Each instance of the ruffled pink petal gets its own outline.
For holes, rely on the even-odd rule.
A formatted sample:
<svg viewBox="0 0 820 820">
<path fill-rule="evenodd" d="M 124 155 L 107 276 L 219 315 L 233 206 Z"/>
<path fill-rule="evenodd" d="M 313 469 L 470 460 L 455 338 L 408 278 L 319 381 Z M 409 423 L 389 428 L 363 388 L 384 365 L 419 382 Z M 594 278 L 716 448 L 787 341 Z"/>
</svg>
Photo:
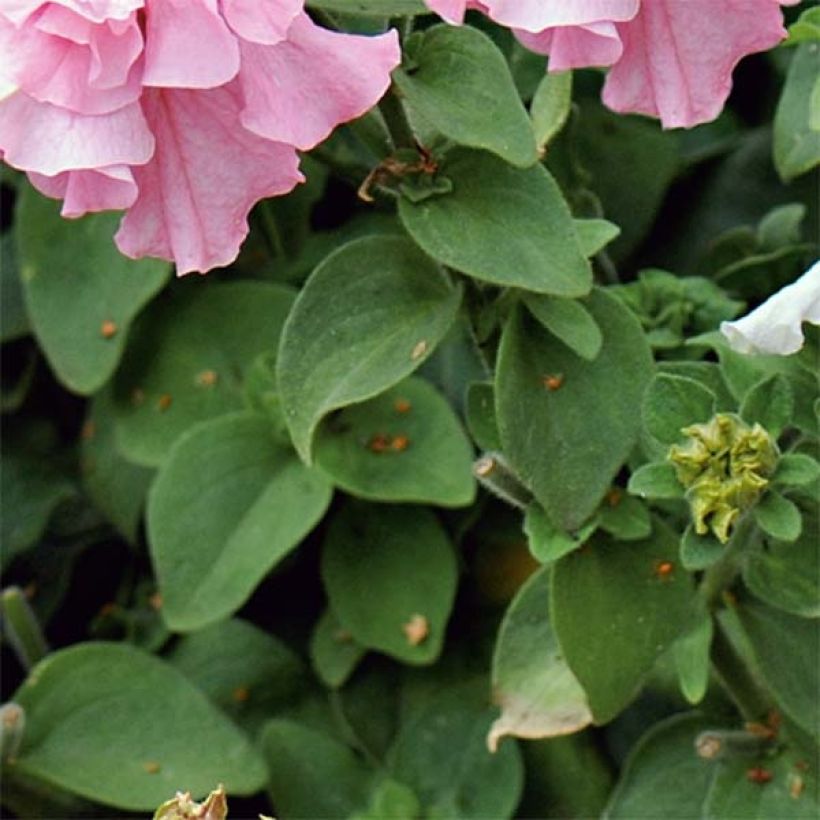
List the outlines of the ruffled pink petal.
<svg viewBox="0 0 820 820">
<path fill-rule="evenodd" d="M 222 15 L 234 32 L 244 39 L 254 43 L 272 45 L 285 39 L 292 22 L 303 9 L 304 0 L 221 0 Z"/>
<path fill-rule="evenodd" d="M 536 34 L 516 29 L 515 35 L 524 46 L 537 53 L 549 54 L 549 70 L 553 72 L 593 66 L 606 66 L 614 64 L 621 56 L 623 50 L 619 34 L 615 24 L 603 22 L 589 24 L 585 26 L 572 26 L 561 28 L 552 28 Z"/>
<path fill-rule="evenodd" d="M 775 46 L 785 36 L 779 4 L 773 0 L 685 0 L 644 0 L 639 14 L 633 21 L 617 24 L 624 47 L 623 57 L 610 71 L 605 84 L 603 96 L 604 102 L 615 111 L 640 113 L 660 117 L 665 127 L 689 127 L 712 120 L 720 113 L 730 91 L 732 69 L 743 56 Z"/>
<path fill-rule="evenodd" d="M 337 124 L 359 117 L 375 104 L 389 87 L 391 71 L 400 63 L 400 50 L 395 30 L 373 37 L 335 33 L 315 25 L 306 14 L 301 14 L 292 24 L 287 40 L 274 46 L 263 46 L 245 42 L 241 43 L 242 61 L 240 80 L 246 103 L 241 119 L 244 126 L 260 136 L 294 145 L 302 150 L 311 148 L 328 136 Z"/>
<path fill-rule="evenodd" d="M 641 0 L 484 0 L 488 8 L 488 14 L 494 21 L 504 25 L 536 33 L 548 28 L 581 25 L 600 22 L 611 22 L 632 20 L 638 12 Z"/>
<path fill-rule="evenodd" d="M 130 169 L 126 166 L 114 166 L 93 170 L 71 171 L 62 173 L 52 177 L 30 172 L 28 177 L 33 186 L 45 195 L 57 199 L 63 199 L 61 214 L 64 218 L 76 218 L 90 212 L 126 209 L 133 204 L 137 196 L 137 187 Z"/>
<path fill-rule="evenodd" d="M 166 89 L 147 91 L 142 105 L 157 141 L 156 151 L 151 163 L 133 170 L 139 190 L 137 201 L 125 215 L 115 239 L 120 250 L 129 257 L 155 256 L 175 261 L 179 275 L 226 265 L 235 259 L 248 230 L 247 215 L 254 203 L 263 198 L 286 193 L 303 179 L 298 170 L 298 156 L 292 147 L 264 140 L 238 127 L 241 98 L 236 83 L 206 91 Z"/>
<path fill-rule="evenodd" d="M 175 88 L 213 88 L 229 82 L 239 71 L 240 62 L 238 45 L 235 37 L 219 14 L 214 0 L 149 0 L 146 10 L 146 39 L 143 83 L 148 86 Z"/>
<path fill-rule="evenodd" d="M 45 103 L 39 102 L 19 91 L 0 102 L 0 149 L 4 152 L 7 163 L 21 170 L 32 171 L 48 176 L 54 176 L 66 170 L 93 169 L 115 165 L 141 165 L 151 158 L 154 148 L 154 140 L 139 105 L 135 103 L 107 114 L 92 116 L 79 114 Z"/>
<path fill-rule="evenodd" d="M 426 4 L 430 9 L 438 14 L 445 20 L 453 24 L 462 24 L 468 5 L 468 0 L 426 0 Z"/>
<path fill-rule="evenodd" d="M 50 0 L 50 2 L 63 6 L 71 10 L 93 22 L 98 23 L 110 20 L 122 20 L 128 18 L 132 12 L 144 7 L 144 0 Z M 10 0 L 15 5 L 32 5 L 31 0 Z M 32 3 L 37 6 L 43 3 Z"/>
</svg>

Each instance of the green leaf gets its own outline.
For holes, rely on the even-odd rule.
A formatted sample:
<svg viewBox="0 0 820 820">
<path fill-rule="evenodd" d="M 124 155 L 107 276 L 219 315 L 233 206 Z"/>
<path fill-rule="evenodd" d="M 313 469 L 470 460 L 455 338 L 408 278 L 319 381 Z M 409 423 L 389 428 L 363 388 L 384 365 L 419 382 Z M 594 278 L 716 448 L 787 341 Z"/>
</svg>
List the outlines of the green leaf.
<svg viewBox="0 0 820 820">
<path fill-rule="evenodd" d="M 242 619 L 229 619 L 208 626 L 179 640 L 168 655 L 167 660 L 208 696 L 213 703 L 251 734 L 256 734 L 266 719 L 284 704 L 301 696 L 305 680 L 305 668 L 298 656 L 281 641 Z"/>
<path fill-rule="evenodd" d="M 720 761 L 708 793 L 702 816 L 719 820 L 739 818 L 746 820 L 815 820 L 820 812 L 817 774 L 795 750 L 786 748 L 773 756 L 765 755 L 758 758 Z M 755 770 L 761 770 L 771 777 L 764 783 L 754 782 L 748 773 Z"/>
<path fill-rule="evenodd" d="M 414 664 L 431 664 L 441 652 L 447 620 L 454 602 L 457 580 L 457 565 L 453 550 L 444 531 L 433 514 L 424 508 L 351 504 L 343 508 L 331 522 L 325 542 L 322 560 L 322 577 L 333 609 L 342 624 L 362 646 L 385 653 L 403 662 Z"/>
<path fill-rule="evenodd" d="M 633 699 L 656 660 L 687 626 L 693 597 L 691 578 L 677 567 L 677 542 L 672 532 L 660 522 L 655 522 L 652 535 L 645 540 L 616 543 L 601 535 L 594 536 L 586 547 L 562 558 L 554 567 L 551 591 L 552 622 L 567 662 L 586 692 L 596 724 L 605 723 L 612 719 Z"/>
<path fill-rule="evenodd" d="M 602 332 L 604 340 L 600 353 L 593 362 L 584 361 L 518 309 L 504 328 L 499 354 L 496 378 L 497 415 L 504 452 L 556 525 L 570 531 L 578 528 L 596 508 L 637 439 L 640 426 L 640 400 L 652 369 L 650 352 L 636 319 L 616 298 L 599 289 L 583 302 Z"/>
<path fill-rule="evenodd" d="M 680 544 L 680 557 L 683 567 L 691 572 L 705 569 L 709 567 L 722 557 L 726 548 L 720 541 L 711 534 L 699 535 L 695 532 L 693 525 L 689 524 L 683 534 Z"/>
<path fill-rule="evenodd" d="M 750 601 L 736 608 L 736 613 L 750 642 L 761 673 L 778 706 L 797 724 L 817 739 L 820 729 L 820 702 L 817 697 L 820 686 L 820 644 L 817 638 L 817 624 L 814 620 L 802 618 Z"/>
<path fill-rule="evenodd" d="M 116 440 L 111 390 L 107 388 L 94 397 L 82 436 L 82 471 L 83 485 L 95 505 L 130 543 L 136 542 L 144 504 L 149 487 L 154 475 L 153 470 L 129 462 L 119 451 Z"/>
<path fill-rule="evenodd" d="M 628 491 L 642 498 L 649 499 L 680 499 L 684 497 L 684 489 L 677 477 L 674 465 L 667 462 L 654 462 L 640 466 L 630 477 L 628 484 Z"/>
<path fill-rule="evenodd" d="M 820 618 L 820 552 L 817 547 L 818 518 L 814 515 L 806 518 L 806 524 L 800 537 L 793 543 L 770 541 L 765 549 L 755 550 L 748 555 L 743 568 L 744 582 L 755 595 L 772 606 L 802 617 Z"/>
<path fill-rule="evenodd" d="M 644 397 L 642 409 L 643 420 L 647 430 L 655 439 L 664 444 L 673 444 L 682 438 L 681 430 L 689 425 L 708 421 L 715 414 L 716 396 L 707 388 L 690 378 L 662 373 L 657 373 L 651 381 Z"/>
<path fill-rule="evenodd" d="M 636 498 L 622 495 L 620 490 L 616 490 L 611 501 L 606 501 L 602 504 L 598 514 L 598 526 L 619 540 L 634 540 L 645 538 L 651 533 L 652 527 L 649 511 L 645 504 Z"/>
<path fill-rule="evenodd" d="M 488 153 L 459 149 L 448 154 L 440 173 L 452 181 L 453 192 L 416 203 L 401 199 L 398 207 L 401 220 L 413 239 L 430 255 L 446 265 L 481 280 L 553 295 L 573 298 L 587 294 L 592 286 L 591 269 L 581 250 L 569 209 L 555 181 L 540 164 L 526 169 L 515 168 Z"/>
<path fill-rule="evenodd" d="M 282 404 L 295 446 L 303 460 L 310 461 L 312 438 L 320 421 L 329 411 L 371 398 L 400 381 L 418 367 L 441 340 L 456 317 L 462 290 L 452 285 L 441 269 L 404 238 L 389 236 L 356 239 L 332 254 L 316 269 L 301 292 L 284 329 L 277 374 Z"/>
<path fill-rule="evenodd" d="M 484 450 L 497 450 L 502 449 L 495 414 L 495 403 L 493 385 L 489 383 L 480 382 L 469 385 L 467 396 L 466 421 L 470 433 L 478 446 Z"/>
<path fill-rule="evenodd" d="M 420 15 L 430 13 L 421 0 L 309 0 L 308 7 L 359 15 L 384 17 L 385 16 L 403 16 Z"/>
<path fill-rule="evenodd" d="M 714 764 L 695 754 L 694 741 L 701 731 L 714 727 L 702 716 L 693 712 L 674 716 L 654 725 L 633 748 L 604 816 L 608 820 L 677 820 L 702 817 L 702 806 L 714 773 Z"/>
<path fill-rule="evenodd" d="M 245 736 L 224 716 L 183 675 L 161 660 L 125 644 L 85 643 L 57 652 L 38 664 L 12 699 L 26 710 L 26 733 L 13 770 L 42 780 L 108 806 L 135 811 L 152 810 L 180 788 L 204 795 L 218 783 L 223 783 L 230 794 L 250 794 L 261 788 L 265 779 L 264 765 Z"/>
<path fill-rule="evenodd" d="M 159 466 L 178 437 L 195 424 L 241 408 L 244 404 L 242 389 L 246 373 L 261 353 L 276 349 L 284 320 L 293 301 L 293 291 L 289 288 L 260 282 L 244 281 L 225 283 L 193 280 L 185 282 L 167 299 L 157 301 L 137 322 L 122 365 L 115 378 L 115 405 L 117 442 L 127 459 L 146 466 Z"/>
<path fill-rule="evenodd" d="M 421 808 L 417 797 L 408 787 L 390 778 L 385 778 L 373 791 L 370 803 L 365 811 L 352 815 L 350 820 L 403 820 L 414 820 L 421 815 Z"/>
<path fill-rule="evenodd" d="M 0 521 L 0 534 L 3 564 L 7 563 L 16 555 L 35 545 L 45 533 L 51 517 L 61 503 L 72 498 L 77 493 L 68 477 L 55 467 L 52 459 L 30 456 L 20 453 L 4 452 L 0 461 L 0 493 L 3 511 Z"/>
<path fill-rule="evenodd" d="M 530 115 L 538 149 L 543 150 L 564 126 L 569 116 L 572 102 L 572 71 L 565 71 L 557 73 L 548 73 L 544 75 L 537 88 L 530 107 Z"/>
<path fill-rule="evenodd" d="M 513 743 L 503 743 L 495 754 L 489 753 L 485 740 L 495 711 L 487 706 L 484 684 L 482 680 L 479 685 L 469 683 L 443 689 L 404 722 L 388 758 L 389 769 L 416 792 L 425 811 L 423 816 L 434 818 L 459 818 L 481 820 L 488 817 L 503 820 L 512 816 L 520 798 L 523 778 L 522 764 L 517 746 Z"/>
<path fill-rule="evenodd" d="M 818 55 L 820 51 L 820 42 L 809 42 L 797 47 L 791 63 L 784 88 L 776 111 L 774 123 L 774 164 L 781 178 L 787 182 L 812 169 L 820 162 L 820 130 L 812 120 L 811 101 L 820 82 L 817 73 Z"/>
<path fill-rule="evenodd" d="M 527 507 L 524 522 L 524 530 L 528 537 L 529 549 L 535 559 L 542 563 L 547 563 L 557 560 L 566 554 L 582 546 L 585 541 L 597 526 L 597 520 L 585 525 L 576 533 L 569 533 L 557 527 L 550 519 L 541 506 L 534 502 Z"/>
<path fill-rule="evenodd" d="M 416 111 L 445 137 L 461 145 L 488 150 L 514 165 L 525 167 L 533 165 L 538 160 L 532 126 L 519 97 L 504 56 L 489 37 L 473 27 L 457 27 L 441 24 L 428 29 L 412 41 L 411 55 L 404 66 L 393 71 L 393 80 L 412 110 Z"/>
<path fill-rule="evenodd" d="M 743 399 L 740 409 L 740 415 L 747 422 L 751 424 L 757 422 L 763 427 L 776 439 L 791 422 L 794 410 L 794 401 L 792 387 L 786 378 L 780 374 L 773 374 L 759 382 L 747 392 Z"/>
<path fill-rule="evenodd" d="M 335 484 L 354 496 L 379 501 L 429 503 L 449 508 L 472 504 L 476 490 L 472 472 L 473 451 L 459 421 L 445 399 L 425 380 L 412 377 L 367 402 L 345 408 L 327 420 L 316 436 L 315 457 L 317 466 L 329 476 Z"/>
<path fill-rule="evenodd" d="M 710 651 L 713 632 L 713 623 L 711 617 L 707 612 L 703 612 L 693 627 L 678 638 L 673 646 L 675 666 L 681 691 L 688 702 L 693 705 L 702 702 L 708 687 L 710 671 Z"/>
<path fill-rule="evenodd" d="M 27 185 L 17 204 L 16 227 L 21 277 L 31 324 L 44 353 L 60 382 L 76 393 L 89 394 L 95 392 L 111 377 L 122 355 L 131 322 L 144 305 L 163 287 L 171 273 L 168 263 L 150 259 L 134 261 L 122 255 L 112 241 L 120 216 L 114 213 L 94 214 L 75 222 L 60 218 L 60 203 L 44 198 Z"/>
<path fill-rule="evenodd" d="M 162 615 L 173 630 L 190 631 L 229 615 L 242 605 L 265 574 L 290 552 L 321 518 L 330 501 L 331 489 L 323 475 L 305 466 L 272 436 L 266 417 L 249 413 L 234 413 L 197 425 L 176 442 L 149 493 L 147 517 L 150 548 L 163 599 Z"/>
<path fill-rule="evenodd" d="M 789 36 L 783 45 L 793 45 L 804 42 L 820 41 L 820 8 L 806 8 L 797 21 L 788 28 Z"/>
<path fill-rule="evenodd" d="M 5 343 L 22 337 L 30 333 L 30 323 L 26 309 L 20 275 L 14 231 L 9 231 L 0 236 L 0 342 Z"/>
<path fill-rule="evenodd" d="M 755 521 L 762 530 L 773 538 L 791 543 L 799 538 L 802 531 L 802 518 L 799 508 L 790 500 L 770 489 L 754 508 Z"/>
<path fill-rule="evenodd" d="M 348 747 L 326 734 L 291 721 L 278 719 L 266 724 L 261 740 L 261 748 L 268 766 L 270 795 L 278 813 L 285 817 L 302 818 L 339 818 L 348 817 L 366 805 L 377 774 Z"/>
<path fill-rule="evenodd" d="M 542 568 L 522 586 L 505 614 L 495 647 L 492 668 L 492 682 L 494 697 L 502 712 L 492 725 L 487 740 L 491 750 L 496 751 L 500 740 L 506 736 L 533 739 L 558 736 L 576 732 L 591 723 L 592 716 L 583 690 L 564 659 L 549 619 L 549 594 L 550 576 L 548 568 Z"/>
<path fill-rule="evenodd" d="M 525 294 L 523 300 L 528 310 L 543 326 L 579 356 L 589 361 L 593 361 L 600 351 L 603 341 L 601 330 L 590 313 L 579 301 L 549 297 L 538 294 Z"/>
<path fill-rule="evenodd" d="M 342 625 L 332 609 L 327 608 L 317 623 L 312 634 L 310 644 L 310 654 L 313 668 L 320 680 L 328 687 L 335 688 L 343 686 L 367 651 L 352 636 Z"/>
<path fill-rule="evenodd" d="M 772 482 L 776 484 L 787 486 L 805 486 L 812 483 L 820 478 L 820 463 L 810 456 L 798 453 L 788 453 L 779 458 Z"/>
<path fill-rule="evenodd" d="M 580 246 L 583 254 L 587 257 L 595 256 L 607 245 L 620 235 L 621 229 L 615 224 L 604 219 L 574 219 L 574 221 Z"/>
</svg>

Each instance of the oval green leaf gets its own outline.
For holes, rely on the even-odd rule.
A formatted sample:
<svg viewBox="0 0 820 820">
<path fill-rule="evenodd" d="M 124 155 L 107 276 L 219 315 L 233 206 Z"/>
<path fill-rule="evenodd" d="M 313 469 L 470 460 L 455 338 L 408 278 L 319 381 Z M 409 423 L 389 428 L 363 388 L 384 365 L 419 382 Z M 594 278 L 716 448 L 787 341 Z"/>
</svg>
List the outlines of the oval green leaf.
<svg viewBox="0 0 820 820">
<path fill-rule="evenodd" d="M 353 241 L 332 254 L 313 273 L 300 294 L 284 329 L 277 374 L 283 409 L 294 444 L 302 459 L 310 463 L 313 435 L 321 419 L 332 410 L 373 397 L 410 374 L 428 357 L 454 321 L 461 297 L 461 288 L 454 287 L 441 269 L 407 240 L 396 236 L 372 236 Z"/>
<path fill-rule="evenodd" d="M 197 425 L 177 441 L 149 493 L 147 516 L 149 544 L 163 599 L 162 615 L 172 630 L 191 631 L 229 615 L 243 604 L 260 580 L 308 533 L 325 512 L 331 497 L 331 487 L 323 475 L 305 466 L 274 437 L 267 417 L 250 413 L 235 413 Z"/>
</svg>

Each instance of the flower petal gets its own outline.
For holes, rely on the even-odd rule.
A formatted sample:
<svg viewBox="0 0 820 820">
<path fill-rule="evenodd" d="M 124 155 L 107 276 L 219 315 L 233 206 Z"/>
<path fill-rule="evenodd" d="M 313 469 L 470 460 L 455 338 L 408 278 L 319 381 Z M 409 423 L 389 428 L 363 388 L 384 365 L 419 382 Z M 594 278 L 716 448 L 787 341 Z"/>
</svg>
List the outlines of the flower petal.
<svg viewBox="0 0 820 820">
<path fill-rule="evenodd" d="M 745 354 L 789 355 L 798 351 L 803 346 L 804 338 L 801 325 L 803 321 L 820 326 L 820 260 L 798 280 L 778 291 L 755 310 L 738 320 L 721 323 L 720 329 L 733 349 Z"/>
<path fill-rule="evenodd" d="M 398 40 L 395 30 L 373 38 L 332 32 L 315 25 L 304 13 L 294 21 L 286 40 L 272 47 L 243 42 L 241 48 L 243 62 L 240 78 L 246 105 L 242 113 L 242 124 L 254 133 L 308 150 L 328 136 L 335 126 L 363 114 L 378 101 L 390 84 L 390 73 L 401 61 Z"/>
<path fill-rule="evenodd" d="M 236 39 L 217 11 L 216 0 L 149 0 L 146 10 L 146 32 L 145 67 L 143 82 L 146 86 L 177 88 L 213 88 L 229 82 L 239 71 L 239 51 Z"/>
<path fill-rule="evenodd" d="M 130 207 L 137 197 L 137 187 L 130 169 L 126 166 L 112 166 L 94 170 L 70 171 L 51 177 L 31 172 L 27 175 L 33 186 L 46 196 L 64 200 L 61 215 L 66 218 L 77 218 L 87 213 L 108 210 L 121 210 Z"/>
<path fill-rule="evenodd" d="M 254 43 L 272 45 L 285 39 L 292 22 L 303 9 L 303 0 L 221 0 L 222 15 L 234 32 L 244 39 Z"/>
<path fill-rule="evenodd" d="M 66 170 L 91 169 L 123 164 L 139 165 L 149 161 L 154 149 L 154 140 L 138 104 L 134 103 L 107 114 L 92 116 L 79 114 L 45 103 L 39 102 L 19 91 L 0 102 L 0 147 L 7 163 L 22 170 L 32 171 L 48 176 L 54 176 Z"/>
<path fill-rule="evenodd" d="M 732 70 L 744 55 L 774 47 L 785 35 L 779 4 L 773 0 L 688 0 L 684 3 L 673 0 L 644 0 L 639 13 L 632 21 L 617 24 L 624 47 L 623 57 L 610 71 L 605 84 L 603 98 L 605 103 L 615 111 L 640 113 L 660 117 L 665 127 L 689 127 L 714 119 L 720 112 L 730 92 Z"/>
<path fill-rule="evenodd" d="M 124 217 L 115 239 L 121 251 L 130 257 L 155 256 L 176 261 L 179 274 L 227 265 L 235 259 L 248 230 L 247 215 L 254 203 L 263 198 L 286 193 L 303 179 L 298 170 L 298 156 L 292 147 L 264 140 L 238 127 L 241 98 L 236 84 L 205 91 L 160 89 L 147 92 L 142 105 L 158 142 L 152 162 L 133 170 L 140 196 Z"/>
<path fill-rule="evenodd" d="M 572 26 L 548 29 L 536 34 L 520 30 L 515 30 L 515 35 L 524 46 L 538 53 L 549 54 L 549 70 L 552 72 L 592 66 L 606 66 L 614 64 L 620 57 L 623 49 L 615 23 L 601 22 L 580 26 Z"/>
<path fill-rule="evenodd" d="M 638 12 L 641 0 L 559 0 L 550 2 L 543 0 L 485 0 L 489 16 L 497 23 L 535 33 L 549 28 L 582 25 L 600 22 L 617 22 L 631 20 Z"/>
</svg>

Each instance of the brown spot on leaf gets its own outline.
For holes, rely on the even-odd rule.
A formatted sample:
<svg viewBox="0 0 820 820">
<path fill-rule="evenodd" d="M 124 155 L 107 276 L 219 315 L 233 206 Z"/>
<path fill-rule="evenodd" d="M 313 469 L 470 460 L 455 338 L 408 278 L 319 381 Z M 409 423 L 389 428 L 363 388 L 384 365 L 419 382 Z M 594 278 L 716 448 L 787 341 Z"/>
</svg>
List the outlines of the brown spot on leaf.
<svg viewBox="0 0 820 820">
<path fill-rule="evenodd" d="M 426 617 L 417 613 L 412 616 L 403 626 L 402 628 L 408 643 L 412 646 L 417 646 L 424 642 L 429 634 L 429 623 Z"/>
<path fill-rule="evenodd" d="M 204 387 L 213 387 L 218 381 L 218 373 L 210 368 L 199 373 L 196 378 L 197 384 Z"/>
<path fill-rule="evenodd" d="M 394 404 L 394 408 L 397 413 L 402 414 L 406 414 L 411 410 L 412 406 L 410 401 L 406 399 L 402 398 L 397 398 Z"/>
<path fill-rule="evenodd" d="M 248 701 L 250 697 L 250 691 L 248 687 L 244 686 L 239 686 L 233 690 L 232 694 L 232 698 L 235 702 L 240 703 L 244 703 Z"/>
<path fill-rule="evenodd" d="M 155 761 L 147 761 L 142 764 L 144 769 L 146 773 L 151 774 L 156 774 L 160 772 L 161 767 L 159 763 Z"/>
<path fill-rule="evenodd" d="M 675 566 L 673 562 L 666 560 L 658 561 L 655 566 L 654 571 L 655 576 L 661 580 L 670 580 L 674 573 Z"/>
<path fill-rule="evenodd" d="M 104 320 L 100 327 L 100 334 L 105 339 L 110 339 L 114 337 L 118 330 L 116 323 L 111 320 Z"/>
<path fill-rule="evenodd" d="M 162 394 L 159 398 L 157 402 L 157 409 L 161 412 L 167 411 L 170 407 L 172 403 L 172 398 L 170 394 Z"/>
<path fill-rule="evenodd" d="M 96 434 L 96 425 L 94 421 L 88 418 L 83 425 L 81 431 L 81 438 L 87 441 L 93 439 Z"/>
<path fill-rule="evenodd" d="M 392 440 L 390 445 L 391 449 L 397 452 L 403 452 L 409 447 L 410 441 L 408 437 L 404 435 L 396 435 Z"/>
<path fill-rule="evenodd" d="M 746 776 L 748 781 L 756 784 L 764 785 L 772 780 L 773 776 L 771 771 L 761 767 L 757 766 L 751 768 L 746 771 Z"/>
<path fill-rule="evenodd" d="M 390 442 L 387 436 L 383 434 L 376 434 L 370 438 L 367 444 L 367 448 L 374 453 L 383 453 L 388 449 Z"/>
<path fill-rule="evenodd" d="M 556 391 L 564 384 L 564 378 L 563 374 L 549 374 L 542 377 L 542 383 L 545 388 L 550 391 Z"/>
</svg>

